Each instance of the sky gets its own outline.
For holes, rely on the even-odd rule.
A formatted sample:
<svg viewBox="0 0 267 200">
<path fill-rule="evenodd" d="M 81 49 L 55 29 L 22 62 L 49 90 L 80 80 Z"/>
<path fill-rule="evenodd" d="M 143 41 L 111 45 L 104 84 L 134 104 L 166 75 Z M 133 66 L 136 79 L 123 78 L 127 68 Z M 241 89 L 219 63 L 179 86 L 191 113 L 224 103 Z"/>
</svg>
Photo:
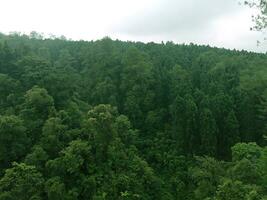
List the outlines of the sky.
<svg viewBox="0 0 267 200">
<path fill-rule="evenodd" d="M 259 52 L 266 52 L 267 48 L 266 43 L 262 43 L 257 47 L 257 40 L 263 41 L 264 36 L 261 32 L 249 31 L 252 24 L 251 17 L 256 11 L 239 4 L 240 0 L 22 0 L 0 0 L 1 11 L 0 12 L 0 32 L 7 33 L 16 31 L 28 34 L 32 31 L 35 31 L 46 34 L 63 35 L 69 39 L 78 40 L 96 40 L 108 36 L 114 39 L 148 42 L 161 42 L 172 41 L 176 43 L 183 43 L 187 44 L 192 43 L 226 48 Z"/>
</svg>

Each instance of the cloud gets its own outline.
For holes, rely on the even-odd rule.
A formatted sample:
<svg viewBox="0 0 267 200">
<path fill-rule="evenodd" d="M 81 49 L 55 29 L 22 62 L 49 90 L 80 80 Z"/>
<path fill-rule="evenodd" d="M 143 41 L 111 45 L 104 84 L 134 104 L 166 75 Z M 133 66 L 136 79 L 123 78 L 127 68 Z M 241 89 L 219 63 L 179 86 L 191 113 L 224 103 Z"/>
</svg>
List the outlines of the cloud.
<svg viewBox="0 0 267 200">
<path fill-rule="evenodd" d="M 262 47 L 256 47 L 257 40 L 262 40 L 262 34 L 249 31 L 251 25 L 251 15 L 255 12 L 249 8 L 240 5 L 238 0 L 155 0 L 145 8 L 134 14 L 126 17 L 112 27 L 113 35 L 118 38 L 124 38 L 148 42 L 151 41 L 159 42 L 164 41 L 172 41 L 180 43 L 194 43 L 235 49 L 243 49 L 262 52 L 267 50 Z"/>
<path fill-rule="evenodd" d="M 115 39 L 150 42 L 173 41 L 177 43 L 188 43 L 207 44 L 220 47 L 243 49 L 258 51 L 267 51 L 262 47 L 258 48 L 256 45 L 257 40 L 262 40 L 263 36 L 259 33 L 249 31 L 251 24 L 251 17 L 252 13 L 251 9 L 239 5 L 239 0 L 56 0 L 58 1 L 50 0 L 43 1 L 29 0 L 24 1 L 18 0 L 4 0 L 1 3 L 0 22 L 0 31 L 6 33 L 10 31 L 18 31 L 28 33 L 34 31 L 59 35 L 64 35 L 68 38 L 89 40 L 99 39 L 105 36 L 109 36 Z"/>
<path fill-rule="evenodd" d="M 238 6 L 236 0 L 200 0 L 188 0 L 184 1 L 180 0 L 156 0 L 148 7 L 135 15 L 129 16 L 122 20 L 115 28 L 115 30 L 128 34 L 140 36 L 158 34 L 163 34 L 182 33 L 191 31 L 204 29 L 215 19 L 226 13 L 234 10 Z"/>
</svg>

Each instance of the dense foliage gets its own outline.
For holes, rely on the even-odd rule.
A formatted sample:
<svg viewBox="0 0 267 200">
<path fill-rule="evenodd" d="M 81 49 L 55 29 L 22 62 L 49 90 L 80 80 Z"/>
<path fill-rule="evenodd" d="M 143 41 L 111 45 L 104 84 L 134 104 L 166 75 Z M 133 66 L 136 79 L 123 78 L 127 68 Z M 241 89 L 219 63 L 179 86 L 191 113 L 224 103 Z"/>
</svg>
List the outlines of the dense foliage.
<svg viewBox="0 0 267 200">
<path fill-rule="evenodd" d="M 163 44 L 113 41 L 107 38 L 97 41 L 68 41 L 63 38 L 43 39 L 38 33 L 33 33 L 29 36 L 16 34 L 8 35 L 0 35 L 0 200 L 73 200 L 77 199 L 108 200 L 136 199 L 149 200 L 261 200 L 267 198 L 267 149 L 266 145 L 267 121 L 267 55 L 229 50 L 193 45 L 175 45 L 171 41 Z"/>
</svg>

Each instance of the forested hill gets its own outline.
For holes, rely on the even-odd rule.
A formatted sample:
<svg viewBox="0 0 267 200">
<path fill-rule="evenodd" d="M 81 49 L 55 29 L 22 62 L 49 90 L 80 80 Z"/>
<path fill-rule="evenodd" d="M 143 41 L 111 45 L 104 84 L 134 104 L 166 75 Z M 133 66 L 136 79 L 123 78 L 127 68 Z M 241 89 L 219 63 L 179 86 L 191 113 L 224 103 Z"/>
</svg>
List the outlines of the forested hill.
<svg viewBox="0 0 267 200">
<path fill-rule="evenodd" d="M 30 36 L 14 34 L 10 35 L 0 35 L 0 200 L 167 200 L 263 200 L 267 198 L 267 54 L 250 53 L 245 51 L 233 51 L 205 46 L 189 45 L 177 45 L 171 42 L 159 44 L 149 43 L 114 41 L 108 38 L 96 41 L 69 41 L 63 38 L 44 39 L 36 33 Z"/>
</svg>

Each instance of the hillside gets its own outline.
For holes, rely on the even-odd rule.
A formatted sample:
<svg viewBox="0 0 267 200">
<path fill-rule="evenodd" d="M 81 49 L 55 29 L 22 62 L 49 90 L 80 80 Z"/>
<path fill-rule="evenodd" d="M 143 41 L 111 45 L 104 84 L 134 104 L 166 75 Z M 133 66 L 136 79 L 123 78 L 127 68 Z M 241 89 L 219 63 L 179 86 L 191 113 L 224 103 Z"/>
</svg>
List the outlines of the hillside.
<svg viewBox="0 0 267 200">
<path fill-rule="evenodd" d="M 16 34 L 8 35 L 0 34 L 0 200 L 30 199 L 69 200 L 82 199 L 105 200 L 135 199 L 152 200 L 212 200 L 259 200 L 267 197 L 267 149 L 266 145 L 267 123 L 267 55 L 243 51 L 234 51 L 206 46 L 176 44 L 169 42 L 160 44 L 150 43 L 114 41 L 107 37 L 96 41 L 70 41 L 63 38 L 44 39 L 38 34 L 29 36 Z"/>
</svg>

